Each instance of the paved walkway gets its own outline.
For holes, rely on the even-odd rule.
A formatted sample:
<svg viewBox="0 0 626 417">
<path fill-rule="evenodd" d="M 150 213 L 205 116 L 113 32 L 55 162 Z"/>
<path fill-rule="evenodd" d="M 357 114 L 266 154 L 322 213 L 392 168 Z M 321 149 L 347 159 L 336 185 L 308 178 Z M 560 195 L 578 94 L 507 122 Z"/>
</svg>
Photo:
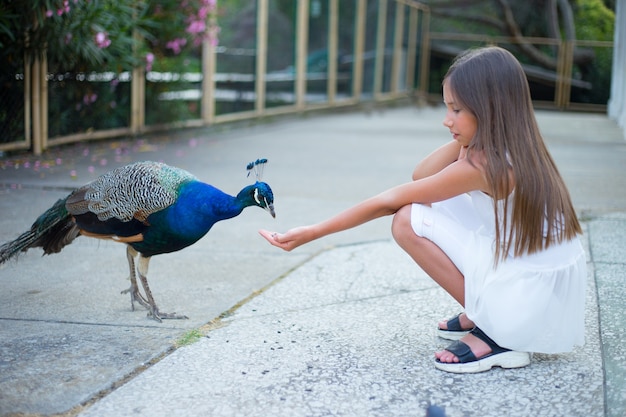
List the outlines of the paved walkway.
<svg viewBox="0 0 626 417">
<path fill-rule="evenodd" d="M 536 355 L 528 368 L 461 376 L 440 372 L 433 368 L 433 352 L 447 345 L 433 331 L 438 320 L 458 312 L 458 306 L 419 269 L 390 238 L 390 219 L 382 219 L 286 253 L 267 245 L 256 232 L 260 228 L 283 230 L 293 226 L 317 221 L 408 178 L 416 162 L 448 139 L 441 109 L 402 108 L 370 113 L 350 113 L 280 120 L 262 125 L 180 131 L 137 140 L 102 142 L 54 149 L 42 158 L 0 158 L 0 242 L 14 238 L 58 198 L 113 167 L 138 160 L 161 160 L 188 170 L 233 195 L 246 184 L 245 164 L 261 156 L 269 159 L 264 178 L 275 191 L 277 220 L 252 207 L 236 218 L 216 225 L 206 237 L 185 251 L 153 258 L 150 273 L 151 287 L 161 310 L 185 313 L 190 320 L 156 323 L 140 311 L 131 312 L 128 296 L 119 294 L 128 284 L 123 246 L 82 238 L 57 255 L 43 257 L 33 250 L 0 268 L 0 415 L 161 416 L 425 416 L 430 405 L 444 408 L 447 416 L 592 416 L 620 417 L 626 415 L 626 317 L 623 312 L 626 248 L 626 142 L 615 124 L 602 115 L 538 112 L 539 121 L 550 148 L 568 184 L 577 209 L 583 219 L 589 266 L 586 344 L 568 355 Z"/>
</svg>

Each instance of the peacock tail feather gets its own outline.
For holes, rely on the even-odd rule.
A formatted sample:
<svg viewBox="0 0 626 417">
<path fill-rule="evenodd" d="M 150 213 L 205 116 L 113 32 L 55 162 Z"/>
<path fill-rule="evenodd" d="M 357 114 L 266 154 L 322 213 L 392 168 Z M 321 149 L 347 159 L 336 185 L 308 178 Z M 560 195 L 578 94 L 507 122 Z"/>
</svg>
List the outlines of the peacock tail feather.
<svg viewBox="0 0 626 417">
<path fill-rule="evenodd" d="M 65 246 L 73 241 L 79 234 L 79 229 L 77 228 L 65 206 L 65 199 L 59 199 L 53 206 L 41 215 L 36 220 L 28 231 L 23 233 L 14 240 L 6 243 L 0 246 L 0 264 L 1 264 L 12 258 L 17 256 L 22 252 L 35 247 L 42 247 L 45 254 L 58 253 Z"/>
</svg>

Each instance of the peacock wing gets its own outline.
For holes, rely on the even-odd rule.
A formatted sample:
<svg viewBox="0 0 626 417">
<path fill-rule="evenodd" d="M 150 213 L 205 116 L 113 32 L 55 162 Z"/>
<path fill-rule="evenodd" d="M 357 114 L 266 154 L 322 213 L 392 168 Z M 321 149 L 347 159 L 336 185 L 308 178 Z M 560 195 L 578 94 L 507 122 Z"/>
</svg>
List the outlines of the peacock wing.
<svg viewBox="0 0 626 417">
<path fill-rule="evenodd" d="M 100 222 L 115 221 L 128 222 L 135 220 L 145 223 L 147 218 L 152 214 L 173 204 L 177 199 L 179 186 L 183 183 L 195 180 L 194 176 L 187 171 L 156 162 L 139 162 L 115 169 L 99 177 L 95 180 L 78 189 L 67 198 L 66 205 L 68 211 L 73 215 L 78 216 L 90 213 L 96 216 Z"/>
</svg>

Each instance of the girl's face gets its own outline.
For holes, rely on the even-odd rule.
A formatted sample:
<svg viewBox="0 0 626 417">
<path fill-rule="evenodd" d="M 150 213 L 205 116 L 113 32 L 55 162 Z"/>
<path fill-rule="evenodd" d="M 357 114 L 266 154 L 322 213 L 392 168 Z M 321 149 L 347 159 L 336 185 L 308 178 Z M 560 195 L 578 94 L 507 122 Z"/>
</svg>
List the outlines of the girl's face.
<svg viewBox="0 0 626 417">
<path fill-rule="evenodd" d="M 472 113 L 455 102 L 454 94 L 450 89 L 445 81 L 443 87 L 443 99 L 446 106 L 447 110 L 443 123 L 450 131 L 454 140 L 458 141 L 460 145 L 465 147 L 469 145 L 477 130 L 477 123 L 476 119 Z"/>
</svg>

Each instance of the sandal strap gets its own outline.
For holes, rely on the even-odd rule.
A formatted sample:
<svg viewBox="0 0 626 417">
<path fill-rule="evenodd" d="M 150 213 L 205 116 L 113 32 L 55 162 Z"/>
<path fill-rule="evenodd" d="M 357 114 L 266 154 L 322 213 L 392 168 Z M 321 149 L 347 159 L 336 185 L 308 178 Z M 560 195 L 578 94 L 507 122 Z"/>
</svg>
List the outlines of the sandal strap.
<svg viewBox="0 0 626 417">
<path fill-rule="evenodd" d="M 455 341 L 444 349 L 455 355 L 458 359 L 460 363 L 464 363 L 477 361 L 476 357 L 468 345 L 458 339 L 457 341 Z"/>
<path fill-rule="evenodd" d="M 474 362 L 478 360 L 468 345 L 460 340 L 455 341 L 444 349 L 455 355 L 458 359 L 460 363 Z M 477 326 L 469 332 L 484 342 L 489 346 L 492 352 L 489 354 L 480 358 L 482 359 L 486 357 L 501 353 L 510 351 L 511 350 L 499 346 L 481 330 Z"/>
<path fill-rule="evenodd" d="M 492 354 L 496 354 L 509 351 L 511 350 L 500 346 L 488 336 L 480 329 L 481 328 L 476 327 L 470 331 L 470 333 L 484 342 L 489 346 L 492 351 Z"/>
<path fill-rule="evenodd" d="M 467 329 L 463 329 L 461 326 L 459 318 L 462 313 L 459 313 L 454 317 L 450 319 L 446 322 L 446 325 L 447 329 L 441 329 L 439 330 L 450 331 L 467 331 Z"/>
</svg>

